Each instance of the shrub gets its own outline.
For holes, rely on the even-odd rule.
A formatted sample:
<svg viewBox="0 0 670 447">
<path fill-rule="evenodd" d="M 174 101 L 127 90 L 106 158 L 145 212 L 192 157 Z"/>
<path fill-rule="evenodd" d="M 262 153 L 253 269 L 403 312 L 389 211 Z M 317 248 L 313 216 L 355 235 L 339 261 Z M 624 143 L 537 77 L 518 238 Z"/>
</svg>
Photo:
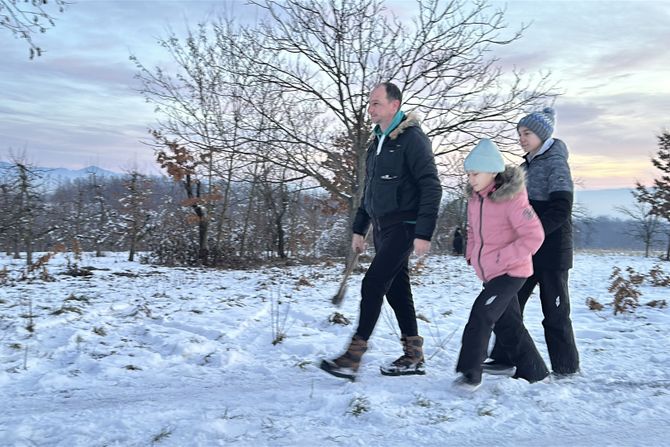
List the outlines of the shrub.
<svg viewBox="0 0 670 447">
<path fill-rule="evenodd" d="M 667 307 L 667 303 L 666 300 L 654 300 L 647 303 L 646 304 L 647 306 L 657 308 L 665 308 Z"/>
<path fill-rule="evenodd" d="M 642 282 L 640 279 L 641 275 L 635 273 L 633 269 L 629 267 L 626 269 L 628 273 L 628 278 L 623 278 L 621 268 L 614 267 L 610 278 L 612 282 L 608 290 L 609 292 L 614 294 L 614 299 L 612 304 L 615 316 L 619 313 L 634 312 L 639 304 L 639 297 L 641 294 L 636 286 Z"/>
<path fill-rule="evenodd" d="M 652 268 L 649 273 L 650 279 L 651 277 L 651 282 L 652 286 L 657 287 L 663 287 L 670 286 L 670 276 L 669 276 L 663 272 L 662 268 L 659 264 L 655 264 Z"/>
<path fill-rule="evenodd" d="M 586 300 L 586 304 L 589 309 L 589 310 L 598 311 L 603 310 L 604 306 L 595 299 L 589 296 Z"/>
</svg>

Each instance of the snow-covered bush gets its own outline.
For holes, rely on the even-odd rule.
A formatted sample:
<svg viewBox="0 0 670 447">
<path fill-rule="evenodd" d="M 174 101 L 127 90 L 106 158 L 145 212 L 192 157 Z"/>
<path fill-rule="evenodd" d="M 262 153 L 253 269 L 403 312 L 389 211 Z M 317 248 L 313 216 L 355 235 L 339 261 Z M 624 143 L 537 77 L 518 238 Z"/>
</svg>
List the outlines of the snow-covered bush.
<svg viewBox="0 0 670 447">
<path fill-rule="evenodd" d="M 348 220 L 346 218 L 342 218 L 335 221 L 332 226 L 321 233 L 315 244 L 314 252 L 316 257 L 322 257 L 326 256 L 337 257 L 342 257 L 347 255 L 348 248 L 350 244 L 351 234 L 349 228 Z"/>
</svg>

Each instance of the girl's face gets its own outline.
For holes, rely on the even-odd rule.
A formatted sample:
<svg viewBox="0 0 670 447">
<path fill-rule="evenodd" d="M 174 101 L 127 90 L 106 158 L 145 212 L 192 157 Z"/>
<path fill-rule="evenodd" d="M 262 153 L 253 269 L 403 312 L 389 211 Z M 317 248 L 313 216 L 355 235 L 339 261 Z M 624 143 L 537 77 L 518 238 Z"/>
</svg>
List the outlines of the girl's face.
<svg viewBox="0 0 670 447">
<path fill-rule="evenodd" d="M 496 173 L 474 172 L 468 172 L 468 179 L 469 183 L 475 192 L 479 192 L 485 189 L 492 184 L 497 174 Z"/>
<path fill-rule="evenodd" d="M 527 127 L 521 126 L 518 130 L 520 144 L 523 150 L 527 153 L 533 153 L 539 150 L 543 143 L 537 135 L 529 129 Z"/>
</svg>

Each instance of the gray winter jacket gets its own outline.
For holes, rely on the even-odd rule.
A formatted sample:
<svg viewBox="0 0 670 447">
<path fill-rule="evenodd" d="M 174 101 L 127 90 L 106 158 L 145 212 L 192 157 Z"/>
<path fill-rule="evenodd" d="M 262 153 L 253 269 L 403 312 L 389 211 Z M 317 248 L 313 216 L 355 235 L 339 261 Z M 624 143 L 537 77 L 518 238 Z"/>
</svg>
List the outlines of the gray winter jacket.
<svg viewBox="0 0 670 447">
<path fill-rule="evenodd" d="M 555 138 L 552 146 L 545 152 L 535 157 L 529 162 L 527 155 L 525 162 L 520 166 L 526 170 L 526 181 L 529 201 L 542 223 L 545 234 L 545 241 L 533 258 L 534 270 L 566 270 L 572 267 L 573 261 L 572 208 L 574 194 L 570 168 L 568 164 L 568 150 L 566 144 L 561 140 Z"/>
</svg>

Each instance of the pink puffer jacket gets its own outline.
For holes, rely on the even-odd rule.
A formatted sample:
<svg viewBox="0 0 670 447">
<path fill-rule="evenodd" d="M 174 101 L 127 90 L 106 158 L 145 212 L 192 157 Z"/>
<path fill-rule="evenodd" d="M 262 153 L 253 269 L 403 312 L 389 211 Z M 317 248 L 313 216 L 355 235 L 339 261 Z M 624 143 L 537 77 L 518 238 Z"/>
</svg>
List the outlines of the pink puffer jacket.
<svg viewBox="0 0 670 447">
<path fill-rule="evenodd" d="M 479 193 L 475 193 L 469 186 L 467 241 L 466 259 L 474 268 L 479 278 L 485 282 L 505 274 L 513 277 L 526 278 L 533 274 L 532 256 L 540 247 L 544 240 L 544 232 L 540 221 L 529 203 L 525 187 L 525 173 L 519 168 L 508 165 L 502 175 L 502 184 L 497 187 L 493 184 Z"/>
</svg>

